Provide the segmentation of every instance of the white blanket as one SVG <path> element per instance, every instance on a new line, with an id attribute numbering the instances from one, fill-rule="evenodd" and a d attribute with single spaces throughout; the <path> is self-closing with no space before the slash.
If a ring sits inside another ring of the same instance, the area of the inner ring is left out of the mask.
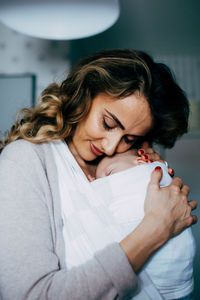
<path id="1" fill-rule="evenodd" d="M 92 258 L 95 252 L 103 248 L 113 242 L 118 242 L 126 235 L 127 229 L 126 225 L 128 224 L 128 230 L 132 230 L 139 220 L 133 222 L 135 224 L 130 224 L 131 220 L 130 212 L 126 219 L 124 208 L 121 215 L 117 211 L 123 202 L 120 197 L 121 204 L 114 203 L 108 196 L 108 190 L 112 199 L 114 189 L 115 191 L 114 197 L 119 194 L 114 187 L 114 178 L 117 178 L 117 189 L 120 181 L 129 170 L 104 178 L 97 180 L 90 184 L 84 174 L 66 145 L 60 141 L 52 143 L 52 147 L 58 172 L 58 176 L 61 204 L 63 223 L 63 234 L 65 243 L 66 255 L 66 265 L 68 269 L 81 264 Z M 137 295 L 133 298 L 142 300 L 149 299 L 163 299 L 145 270 L 139 274 L 140 288 Z M 113 189 L 109 188 L 110 184 L 102 183 L 108 179 L 109 183 L 111 178 L 113 178 Z M 138 205 L 137 211 L 140 210 L 140 217 L 144 216 Z M 146 267 L 146 269 L 151 268 L 151 260 Z M 133 182 L 131 193 L 135 195 Z M 191 270 L 191 266 L 189 266 L 189 273 L 186 269 L 188 275 Z M 125 192 L 125 186 L 123 183 L 123 191 Z M 122 187 L 118 192 L 122 191 Z M 125 224 L 122 220 L 126 220 Z M 104 185 L 107 190 L 104 190 Z M 141 203 L 143 200 L 140 197 Z M 172 276 L 171 271 L 169 276 Z M 101 183 L 102 187 L 100 188 Z M 160 263 L 159 268 L 160 271 Z"/>

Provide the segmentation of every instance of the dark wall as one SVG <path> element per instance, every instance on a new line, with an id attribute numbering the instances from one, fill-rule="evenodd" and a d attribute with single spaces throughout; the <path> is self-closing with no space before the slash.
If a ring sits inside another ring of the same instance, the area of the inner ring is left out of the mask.
<path id="1" fill-rule="evenodd" d="M 81 57 L 90 53 L 95 52 L 101 49 L 120 48 L 131 48 L 144 50 L 153 55 L 166 54 L 166 55 L 175 54 L 179 55 L 181 54 L 198 55 L 200 52 L 200 20 L 199 16 L 200 10 L 200 0 L 195 0 L 120 0 L 121 13 L 119 19 L 111 28 L 102 33 L 92 37 L 71 41 L 70 46 L 70 57 L 73 64 Z"/>

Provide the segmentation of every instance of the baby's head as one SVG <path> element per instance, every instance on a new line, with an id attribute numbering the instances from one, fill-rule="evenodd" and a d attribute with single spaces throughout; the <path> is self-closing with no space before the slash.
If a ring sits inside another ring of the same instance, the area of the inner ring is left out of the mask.
<path id="1" fill-rule="evenodd" d="M 117 172 L 119 172 L 132 167 L 138 165 L 138 161 L 137 160 L 138 156 L 137 154 L 137 150 L 133 149 L 130 150 L 123 153 L 118 153 L 112 156 L 111 157 L 107 156 L 101 160 L 97 167 L 96 172 L 96 179 L 99 178 L 106 176 L 108 176 Z"/>

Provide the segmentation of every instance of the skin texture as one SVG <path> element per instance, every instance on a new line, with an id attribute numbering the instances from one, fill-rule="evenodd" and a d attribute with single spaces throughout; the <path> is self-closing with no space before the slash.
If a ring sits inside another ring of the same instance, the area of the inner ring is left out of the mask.
<path id="1" fill-rule="evenodd" d="M 148 103 L 144 96 L 138 92 L 122 99 L 114 99 L 106 94 L 102 93 L 100 94 L 93 100 L 91 109 L 86 119 L 79 124 L 76 129 L 72 141 L 69 145 L 69 147 L 72 153 L 88 178 L 95 176 L 96 167 L 91 167 L 91 165 L 86 163 L 95 160 L 98 156 L 91 150 L 91 144 L 98 148 L 101 153 L 111 157 L 115 153 L 121 153 L 127 151 L 138 137 L 144 136 L 151 128 L 153 124 L 153 121 Z"/>

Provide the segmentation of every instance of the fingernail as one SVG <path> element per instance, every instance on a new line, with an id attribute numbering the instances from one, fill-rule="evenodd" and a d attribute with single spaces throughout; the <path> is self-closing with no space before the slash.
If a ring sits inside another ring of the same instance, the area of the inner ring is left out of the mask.
<path id="1" fill-rule="evenodd" d="M 160 172 L 161 168 L 160 165 L 159 167 L 158 165 L 155 169 L 157 172 L 159 170 Z"/>
<path id="2" fill-rule="evenodd" d="M 171 176 L 173 177 L 175 172 L 174 171 L 172 168 L 168 168 L 170 169 L 168 170 Z"/>
<path id="3" fill-rule="evenodd" d="M 143 156 L 142 154 L 142 158 L 146 160 L 148 159 L 148 155 L 144 154 Z"/>
<path id="4" fill-rule="evenodd" d="M 144 154 L 144 150 L 143 149 L 139 149 L 138 152 L 139 156 L 140 155 Z"/>

